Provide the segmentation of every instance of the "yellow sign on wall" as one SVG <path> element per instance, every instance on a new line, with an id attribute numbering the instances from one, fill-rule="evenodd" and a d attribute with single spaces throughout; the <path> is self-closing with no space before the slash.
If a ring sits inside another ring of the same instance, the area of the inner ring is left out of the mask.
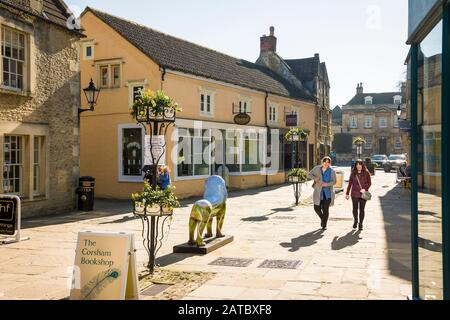
<path id="1" fill-rule="evenodd" d="M 134 235 L 125 233 L 105 233 L 83 232 L 78 234 L 78 237 L 70 300 L 139 300 L 138 285 L 138 280 L 136 266 L 136 257 L 134 243 Z"/>

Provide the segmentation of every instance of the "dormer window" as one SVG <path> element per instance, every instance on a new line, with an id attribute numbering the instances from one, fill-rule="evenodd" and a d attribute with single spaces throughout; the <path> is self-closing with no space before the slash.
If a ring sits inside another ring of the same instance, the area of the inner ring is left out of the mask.
<path id="1" fill-rule="evenodd" d="M 394 104 L 397 105 L 402 104 L 402 96 L 395 96 L 394 99 Z"/>
<path id="2" fill-rule="evenodd" d="M 373 103 L 373 97 L 367 96 L 369 97 L 365 97 L 365 104 L 368 105 L 372 105 Z"/>

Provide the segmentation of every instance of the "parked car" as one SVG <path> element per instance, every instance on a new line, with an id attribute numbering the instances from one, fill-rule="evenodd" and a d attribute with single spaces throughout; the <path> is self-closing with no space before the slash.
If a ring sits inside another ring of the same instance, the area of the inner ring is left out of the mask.
<path id="1" fill-rule="evenodd" d="M 371 159 L 374 164 L 375 164 L 376 168 L 380 169 L 384 169 L 386 162 L 387 164 L 388 159 L 387 155 L 374 155 Z"/>
<path id="2" fill-rule="evenodd" d="M 400 155 L 390 155 L 390 156 L 384 167 L 385 172 L 391 172 L 393 168 L 394 169 L 397 169 L 403 166 L 406 166 L 407 164 L 407 160 L 406 155 L 402 154 Z"/>

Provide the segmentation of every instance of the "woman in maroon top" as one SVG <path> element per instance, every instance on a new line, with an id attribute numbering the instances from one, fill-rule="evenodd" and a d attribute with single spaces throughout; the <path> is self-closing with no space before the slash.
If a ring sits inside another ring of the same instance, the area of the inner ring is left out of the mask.
<path id="1" fill-rule="evenodd" d="M 348 187 L 347 189 L 346 198 L 348 201 L 350 198 L 350 193 L 352 198 L 353 206 L 353 210 L 354 222 L 353 229 L 357 228 L 359 223 L 359 230 L 362 231 L 363 229 L 363 224 L 365 216 L 365 208 L 367 201 L 362 198 L 362 194 L 367 191 L 368 191 L 371 186 L 371 178 L 370 174 L 362 160 L 357 160 L 351 174 Z M 359 214 L 359 222 L 358 220 L 358 212 Z"/>

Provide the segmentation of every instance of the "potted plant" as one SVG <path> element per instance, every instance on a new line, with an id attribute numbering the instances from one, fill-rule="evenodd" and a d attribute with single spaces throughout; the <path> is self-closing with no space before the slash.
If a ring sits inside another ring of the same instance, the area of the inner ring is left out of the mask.
<path id="1" fill-rule="evenodd" d="M 161 90 L 154 92 L 150 90 L 145 91 L 141 91 L 140 95 L 135 102 L 132 107 L 130 111 L 132 116 L 137 119 L 142 118 L 148 117 L 153 119 L 156 118 L 170 118 L 172 114 L 183 111 L 178 104 Z"/>
<path id="2" fill-rule="evenodd" d="M 308 176 L 308 172 L 304 169 L 300 168 L 293 168 L 295 169 L 291 169 L 288 173 L 288 178 L 290 182 L 293 182 L 304 183 L 308 181 L 307 174 Z"/>
<path id="3" fill-rule="evenodd" d="M 303 141 L 308 137 L 308 133 L 304 130 L 301 128 L 293 128 L 289 130 L 289 132 L 285 135 L 285 139 L 288 141 L 292 141 L 293 139 L 296 141 Z"/>
<path id="4" fill-rule="evenodd" d="M 181 206 L 178 200 L 173 191 L 175 187 L 171 185 L 164 190 L 163 190 L 157 185 L 154 189 L 149 182 L 145 182 L 143 191 L 139 193 L 132 194 L 132 198 L 135 204 L 135 211 L 142 212 L 147 215 L 173 215 L 173 209 Z"/>

